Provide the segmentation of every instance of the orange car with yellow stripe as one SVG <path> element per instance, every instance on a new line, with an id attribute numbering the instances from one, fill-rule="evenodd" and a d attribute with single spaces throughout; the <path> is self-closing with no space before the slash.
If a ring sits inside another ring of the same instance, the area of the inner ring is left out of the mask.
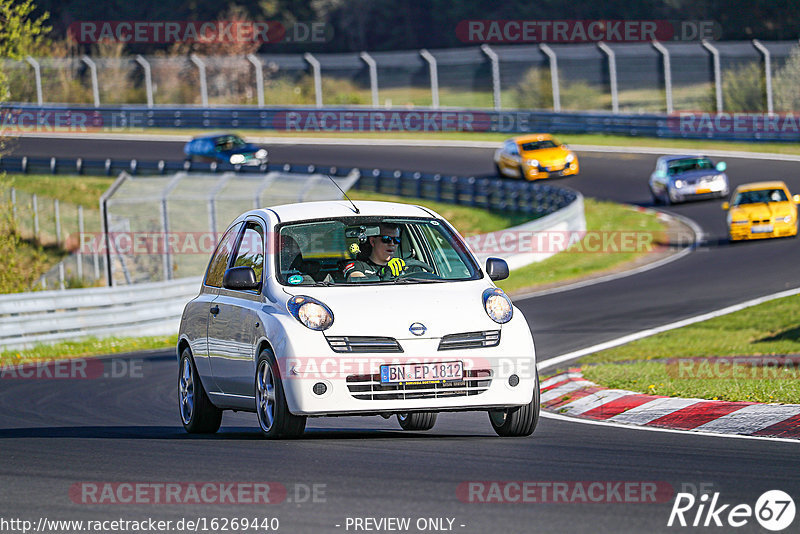
<path id="1" fill-rule="evenodd" d="M 494 161 L 497 174 L 501 176 L 534 180 L 558 176 L 573 176 L 579 174 L 579 164 L 577 156 L 565 145 L 561 143 L 549 134 L 529 134 L 507 140 L 494 154 Z"/>
<path id="2" fill-rule="evenodd" d="M 730 202 L 723 203 L 722 208 L 728 212 L 727 221 L 731 241 L 793 236 L 797 235 L 798 229 L 798 213 L 797 204 L 800 204 L 800 195 L 792 196 L 784 182 L 780 181 L 767 181 L 739 185 L 732 195 Z"/>

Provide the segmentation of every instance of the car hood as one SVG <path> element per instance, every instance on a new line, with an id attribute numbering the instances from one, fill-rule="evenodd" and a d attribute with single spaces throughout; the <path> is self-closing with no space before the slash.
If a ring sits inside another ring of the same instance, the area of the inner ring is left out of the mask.
<path id="1" fill-rule="evenodd" d="M 721 173 L 715 169 L 701 169 L 697 170 L 693 170 L 678 174 L 670 175 L 670 179 L 673 181 L 678 179 L 690 182 L 702 178 L 706 177 L 711 178 L 723 173 Z"/>
<path id="2" fill-rule="evenodd" d="M 560 147 L 553 147 L 555 148 L 550 148 L 521 152 L 521 156 L 525 159 L 535 159 L 544 164 L 555 161 L 562 161 L 568 155 L 568 151 Z"/>
<path id="3" fill-rule="evenodd" d="M 246 144 L 244 146 L 229 150 L 219 151 L 219 154 L 221 154 L 229 156 L 235 154 L 250 154 L 254 153 L 261 148 L 257 146 L 252 144 Z"/>
<path id="4" fill-rule="evenodd" d="M 407 339 L 439 338 L 447 334 L 500 329 L 500 325 L 491 320 L 483 307 L 482 294 L 485 289 L 495 287 L 487 281 L 483 279 L 472 281 L 387 285 L 284 288 L 288 296 L 304 295 L 317 299 L 329 307 L 334 316 L 334 324 L 324 333 L 329 336 L 382 336 Z M 410 333 L 409 328 L 414 323 L 422 323 L 427 329 L 425 334 L 417 337 Z"/>
<path id="5" fill-rule="evenodd" d="M 731 218 L 734 220 L 762 220 L 771 219 L 777 217 L 784 217 L 792 214 L 792 202 L 772 202 L 770 203 L 764 203 L 748 204 L 731 208 Z"/>

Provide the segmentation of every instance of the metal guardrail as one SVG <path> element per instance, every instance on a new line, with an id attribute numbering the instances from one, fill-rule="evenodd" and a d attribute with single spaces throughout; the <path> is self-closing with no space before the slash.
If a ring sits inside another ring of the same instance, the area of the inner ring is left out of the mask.
<path id="1" fill-rule="evenodd" d="M 31 173 L 35 172 L 93 174 L 112 176 L 126 171 L 132 175 L 143 174 L 168 174 L 181 171 L 261 173 L 277 171 L 305 174 L 328 174 L 342 178 L 355 170 L 360 176 L 353 189 L 498 210 L 519 212 L 536 216 L 546 215 L 567 206 L 577 198 L 577 192 L 539 182 L 516 181 L 476 176 L 468 177 L 397 170 L 287 164 L 270 164 L 258 166 L 236 166 L 228 164 L 132 160 L 103 160 L 52 158 L 0 157 L 0 172 L 19 173 Z"/>
<path id="2" fill-rule="evenodd" d="M 138 336 L 170 335 L 176 332 L 184 304 L 196 295 L 199 289 L 200 278 L 189 278 L 174 281 L 143 284 L 121 288 L 95 288 L 0 295 L 0 347 L 5 350 L 29 348 L 35 344 L 52 342 L 91 336 L 133 335 Z"/>
<path id="3" fill-rule="evenodd" d="M 499 111 L 471 109 L 433 110 L 427 109 L 390 110 L 377 108 L 280 108 L 228 107 L 209 108 L 189 107 L 162 107 L 154 108 L 132 105 L 112 107 L 0 105 L 0 123 L 7 134 L 50 131 L 60 128 L 66 131 L 135 131 L 144 128 L 253 129 L 308 133 L 327 132 L 469 132 L 526 133 L 551 132 L 581 134 L 596 133 L 615 135 L 756 142 L 800 142 L 800 128 L 794 115 L 686 112 L 669 114 L 629 114 L 602 112 Z"/>

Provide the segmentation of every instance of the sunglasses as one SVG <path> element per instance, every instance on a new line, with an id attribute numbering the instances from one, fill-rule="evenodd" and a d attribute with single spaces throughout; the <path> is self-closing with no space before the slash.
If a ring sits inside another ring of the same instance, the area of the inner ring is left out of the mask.
<path id="1" fill-rule="evenodd" d="M 393 243 L 396 245 L 400 245 L 401 241 L 400 237 L 391 236 L 387 235 L 381 235 L 379 237 L 382 243 L 387 244 Z"/>

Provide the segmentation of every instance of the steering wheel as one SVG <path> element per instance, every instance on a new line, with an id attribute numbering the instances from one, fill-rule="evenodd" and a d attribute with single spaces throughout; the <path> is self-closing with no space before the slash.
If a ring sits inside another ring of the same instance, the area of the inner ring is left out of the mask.
<path id="1" fill-rule="evenodd" d="M 407 270 L 401 273 L 397 278 L 409 278 L 413 276 L 422 279 L 441 279 L 441 277 L 435 273 L 435 270 L 429 265 L 423 262 L 419 262 L 407 266 L 407 269 L 416 268 L 422 269 L 421 271 L 417 270 L 411 271 Z"/>

